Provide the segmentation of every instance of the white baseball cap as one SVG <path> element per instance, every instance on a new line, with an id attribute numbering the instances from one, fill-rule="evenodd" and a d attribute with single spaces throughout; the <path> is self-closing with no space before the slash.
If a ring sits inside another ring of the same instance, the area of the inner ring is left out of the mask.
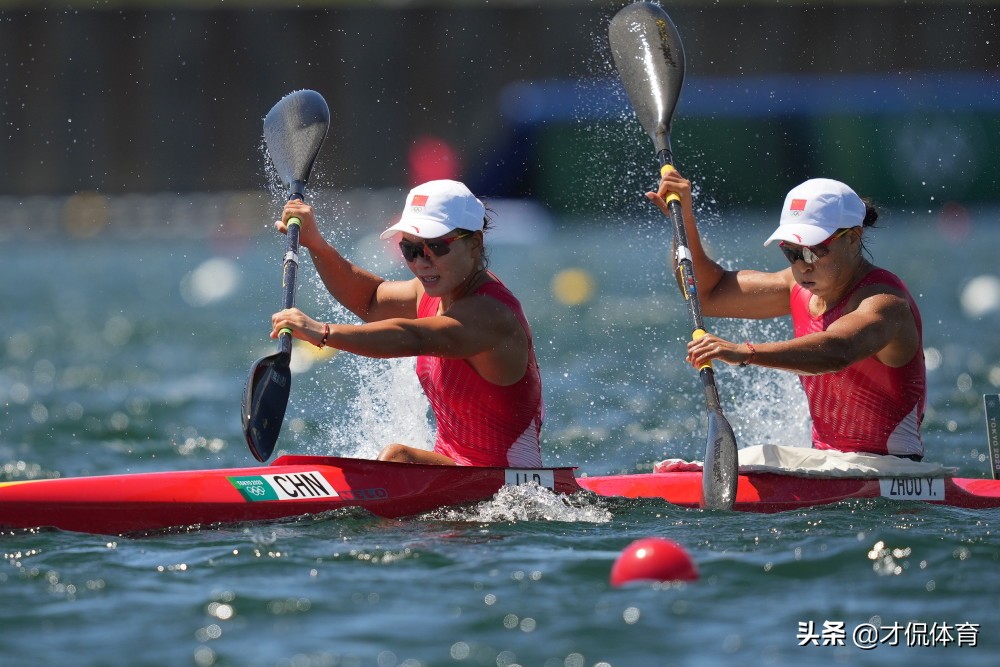
<path id="1" fill-rule="evenodd" d="M 765 247 L 775 240 L 784 241 L 803 246 L 811 246 L 819 244 L 834 234 L 837 230 L 862 225 L 866 214 L 866 206 L 859 196 L 847 185 L 835 180 L 819 178 L 808 180 L 789 191 L 785 199 L 778 228 L 765 242 Z"/>
<path id="2" fill-rule="evenodd" d="M 424 183 L 412 189 L 407 196 L 401 219 L 381 234 L 380 239 L 389 239 L 398 233 L 405 232 L 421 238 L 440 238 L 455 229 L 463 229 L 473 231 L 482 230 L 484 225 L 485 206 L 464 184 L 451 180 L 436 180 Z"/>

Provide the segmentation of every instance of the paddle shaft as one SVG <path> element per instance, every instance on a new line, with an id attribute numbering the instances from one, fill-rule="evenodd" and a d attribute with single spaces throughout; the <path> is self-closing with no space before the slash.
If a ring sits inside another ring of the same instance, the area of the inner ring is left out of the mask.
<path id="1" fill-rule="evenodd" d="M 298 252 L 301 221 L 296 217 L 291 217 L 287 223 L 287 245 L 283 263 L 282 284 L 283 288 L 282 309 L 288 309 L 293 308 L 295 303 L 295 289 L 299 257 Z M 279 331 L 279 352 L 290 354 L 292 347 L 292 340 L 291 329 L 284 328 Z M 289 201 L 296 199 L 303 200 L 302 193 L 296 193 L 290 196 Z"/>
<path id="2" fill-rule="evenodd" d="M 678 278 L 688 309 L 692 326 L 692 340 L 697 340 L 706 334 L 697 289 L 692 257 L 688 244 L 679 195 L 672 193 L 666 196 L 676 244 L 676 255 Z M 699 368 L 699 375 L 703 385 L 707 405 L 710 410 L 721 412 L 721 404 L 712 367 L 710 363 Z M 663 150 L 658 155 L 661 165 L 661 175 L 673 170 L 669 151 Z"/>
<path id="3" fill-rule="evenodd" d="M 702 383 L 707 408 L 708 434 L 703 477 L 703 502 L 707 509 L 733 509 L 738 483 L 738 457 L 736 440 L 732 428 L 723 412 L 712 366 L 710 361 L 699 368 L 699 376 Z M 692 340 L 697 340 L 706 334 L 704 327 L 694 270 L 692 254 L 688 244 L 680 197 L 675 193 L 669 193 L 666 199 L 675 239 L 678 280 L 688 307 L 692 325 Z M 657 153 L 663 175 L 674 169 L 669 148 L 661 148 Z"/>

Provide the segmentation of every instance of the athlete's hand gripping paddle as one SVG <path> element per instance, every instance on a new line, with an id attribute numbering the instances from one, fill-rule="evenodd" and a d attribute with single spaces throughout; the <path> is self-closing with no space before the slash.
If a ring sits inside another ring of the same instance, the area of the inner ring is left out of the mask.
<path id="1" fill-rule="evenodd" d="M 288 199 L 303 199 L 305 186 L 330 124 L 330 113 L 327 103 L 319 93 L 311 90 L 299 90 L 283 97 L 268 113 L 264 121 L 264 137 L 268 155 L 287 192 Z M 247 443 L 254 457 L 262 462 L 269 458 L 275 447 L 289 399 L 291 383 L 290 363 L 293 338 L 289 329 L 281 329 L 277 352 L 259 360 L 251 367 L 242 402 L 242 424 Z M 298 252 L 300 221 L 295 217 L 288 219 L 287 248 L 283 262 L 283 309 L 293 308 Z"/>
<path id="2" fill-rule="evenodd" d="M 673 169 L 670 136 L 674 111 L 683 85 L 685 62 L 683 47 L 675 26 L 662 8 L 650 2 L 636 2 L 621 9 L 612 19 L 609 28 L 609 38 L 614 62 L 636 115 L 653 142 L 662 174 Z M 708 364 L 699 370 L 705 393 L 708 417 L 708 436 L 703 475 L 703 505 L 710 509 L 732 509 L 735 500 L 738 477 L 737 445 L 732 428 L 722 411 L 712 366 Z M 696 340 L 705 334 L 691 256 L 687 242 L 679 195 L 671 194 L 667 198 L 676 244 L 679 279 L 689 310 L 693 326 L 692 339 Z"/>

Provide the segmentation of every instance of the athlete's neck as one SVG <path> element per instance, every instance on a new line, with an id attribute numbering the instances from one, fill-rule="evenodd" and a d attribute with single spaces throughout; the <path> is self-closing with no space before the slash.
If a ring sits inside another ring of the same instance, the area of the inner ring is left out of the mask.
<path id="1" fill-rule="evenodd" d="M 819 312 L 825 312 L 843 301 L 855 288 L 862 279 L 875 267 L 867 260 L 862 258 L 850 275 L 849 279 L 844 282 L 842 289 L 838 290 L 825 299 L 818 299 Z"/>
<path id="2" fill-rule="evenodd" d="M 445 310 L 458 300 L 468 295 L 485 282 L 489 277 L 485 267 L 480 267 L 471 273 L 449 294 L 442 297 L 441 305 L 443 310 Z"/>

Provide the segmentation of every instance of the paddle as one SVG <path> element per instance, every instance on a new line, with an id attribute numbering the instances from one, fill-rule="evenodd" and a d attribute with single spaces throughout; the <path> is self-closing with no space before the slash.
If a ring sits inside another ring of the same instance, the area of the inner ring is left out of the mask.
<path id="1" fill-rule="evenodd" d="M 268 113 L 264 121 L 264 137 L 268 155 L 287 192 L 288 198 L 302 200 L 310 172 L 329 128 L 330 114 L 326 101 L 319 93 L 311 90 L 299 90 L 283 97 Z M 263 462 L 269 458 L 275 447 L 289 399 L 291 384 L 290 364 L 292 344 L 291 330 L 282 329 L 279 336 L 278 352 L 258 360 L 251 368 L 242 400 L 242 417 L 243 429 L 250 451 L 257 460 Z M 293 308 L 300 225 L 298 218 L 289 218 L 287 233 L 287 249 L 283 261 L 283 309 Z"/>
<path id="2" fill-rule="evenodd" d="M 685 62 L 683 47 L 678 32 L 668 16 L 657 4 L 637 2 L 623 8 L 612 18 L 609 28 L 609 38 L 614 62 L 636 115 L 654 143 L 662 174 L 674 169 L 670 143 L 670 134 L 674 111 L 683 85 Z M 708 411 L 708 437 L 703 476 L 703 503 L 708 509 L 732 509 L 735 499 L 738 474 L 737 444 L 732 428 L 722 411 L 712 366 L 708 364 L 699 370 L 704 389 Z M 688 304 L 693 327 L 692 339 L 696 340 L 705 334 L 690 252 L 688 248 L 679 195 L 670 194 L 667 200 L 675 238 L 679 282 Z"/>

